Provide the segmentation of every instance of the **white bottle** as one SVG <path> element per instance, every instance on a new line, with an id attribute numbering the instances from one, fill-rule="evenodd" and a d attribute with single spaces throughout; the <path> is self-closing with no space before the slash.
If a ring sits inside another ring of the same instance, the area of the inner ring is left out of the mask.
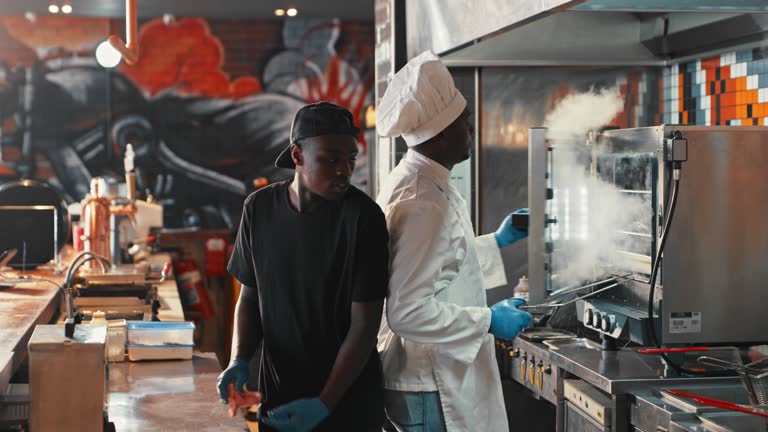
<path id="1" fill-rule="evenodd" d="M 101 311 L 95 311 L 93 313 L 91 321 L 90 320 L 89 325 L 99 325 L 108 326 L 108 322 L 105 317 L 105 313 Z"/>
<path id="2" fill-rule="evenodd" d="M 524 275 L 519 281 L 518 285 L 514 288 L 513 293 L 514 293 L 513 298 L 520 298 L 528 302 L 529 300 L 529 291 L 528 278 Z"/>

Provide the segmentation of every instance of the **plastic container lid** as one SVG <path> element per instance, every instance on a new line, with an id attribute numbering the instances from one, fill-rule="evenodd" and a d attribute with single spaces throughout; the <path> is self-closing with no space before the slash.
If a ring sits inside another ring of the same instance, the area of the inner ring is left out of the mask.
<path id="1" fill-rule="evenodd" d="M 194 330 L 195 326 L 193 322 L 163 322 L 141 321 L 127 321 L 127 328 L 130 330 Z"/>
<path id="2" fill-rule="evenodd" d="M 142 344 L 134 344 L 126 343 L 126 347 L 131 348 L 193 348 L 195 344 L 156 344 L 152 345 Z"/>

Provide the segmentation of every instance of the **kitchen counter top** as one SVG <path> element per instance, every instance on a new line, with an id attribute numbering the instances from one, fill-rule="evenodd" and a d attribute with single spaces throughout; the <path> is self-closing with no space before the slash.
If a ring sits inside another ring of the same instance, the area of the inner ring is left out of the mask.
<path id="1" fill-rule="evenodd" d="M 109 364 L 109 420 L 114 422 L 118 432 L 161 431 L 248 431 L 245 419 L 240 415 L 230 418 L 227 406 L 220 403 L 215 389 L 216 379 L 221 370 L 215 355 L 211 353 L 196 353 L 191 360 L 181 361 L 125 362 Z"/>
<path id="2" fill-rule="evenodd" d="M 142 431 L 249 431 L 242 415 L 233 418 L 229 416 L 227 406 L 220 403 L 215 389 L 216 379 L 221 370 L 215 354 L 196 353 L 192 360 L 109 363 L 109 400 L 108 416 L 119 432 Z M 24 273 L 31 278 L 10 288 L 0 288 L 0 392 L 4 391 L 10 379 L 26 358 L 28 341 L 36 325 L 54 322 L 58 316 L 62 297 L 56 284 L 62 284 L 64 275 L 55 273 L 52 268 Z M 156 285 L 160 306 L 157 317 L 162 321 L 184 321 L 184 314 L 175 280 L 173 276 Z M 171 258 L 166 254 L 156 254 L 147 259 L 152 266 L 161 266 Z M 6 276 L 16 276 L 13 272 L 7 271 Z M 40 278 L 48 279 L 54 283 L 44 281 Z"/>
<path id="3" fill-rule="evenodd" d="M 59 311 L 62 297 L 57 284 L 63 284 L 64 272 L 56 273 L 53 268 L 48 267 L 23 273 L 29 279 L 16 284 L 11 288 L 0 288 L 0 392 L 4 391 L 9 379 L 14 375 L 26 358 L 28 341 L 36 325 L 53 323 Z M 184 314 L 175 279 L 172 275 L 165 281 L 157 284 L 158 299 L 160 303 L 158 318 L 162 321 L 184 321 Z M 147 259 L 152 266 L 161 266 L 170 260 L 169 254 L 155 254 Z M 3 276 L 15 277 L 19 274 L 8 270 Z M 70 253 L 64 261 L 74 256 Z"/>
<path id="4" fill-rule="evenodd" d="M 641 355 L 634 349 L 624 349 L 616 351 L 607 351 L 579 348 L 569 348 L 550 351 L 552 361 L 563 369 L 590 383 L 604 392 L 611 394 L 624 394 L 663 382 L 666 385 L 689 384 L 707 384 L 728 383 L 739 380 L 734 377 L 713 377 L 709 378 L 691 377 L 673 377 L 665 376 L 665 367 L 659 355 Z M 707 355 L 715 356 L 715 352 L 722 351 L 718 356 L 727 358 L 734 362 L 737 358 L 728 357 L 737 354 L 735 350 L 728 348 L 710 351 Z M 702 353 L 691 353 L 693 359 Z"/>
<path id="5" fill-rule="evenodd" d="M 53 269 L 44 269 L 24 273 L 31 278 L 10 288 L 0 288 L 0 391 L 4 390 L 9 378 L 15 373 L 26 358 L 26 345 L 34 329 L 37 324 L 48 324 L 54 319 L 60 303 L 61 295 L 59 289 L 55 284 L 62 284 L 64 274 L 54 274 Z M 12 271 L 3 275 L 10 277 L 17 276 Z M 42 278 L 49 279 L 53 283 L 35 278 Z"/>

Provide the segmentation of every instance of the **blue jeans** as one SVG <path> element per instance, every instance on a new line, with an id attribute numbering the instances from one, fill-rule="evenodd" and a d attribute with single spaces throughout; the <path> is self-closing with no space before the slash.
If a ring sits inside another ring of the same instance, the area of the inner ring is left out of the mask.
<path id="1" fill-rule="evenodd" d="M 385 395 L 386 414 L 399 432 L 446 432 L 446 426 L 438 392 L 406 392 L 391 390 L 386 390 Z"/>

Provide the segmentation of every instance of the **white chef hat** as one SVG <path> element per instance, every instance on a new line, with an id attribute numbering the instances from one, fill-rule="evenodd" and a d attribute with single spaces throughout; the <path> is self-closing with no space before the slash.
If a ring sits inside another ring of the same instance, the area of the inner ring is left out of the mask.
<path id="1" fill-rule="evenodd" d="M 381 136 L 402 136 L 409 147 L 420 144 L 440 133 L 455 120 L 456 120 L 466 107 L 466 100 L 456 88 L 452 77 L 447 68 L 433 52 L 427 51 L 412 59 L 399 71 L 395 74 L 378 106 L 376 123 L 377 133 Z"/>

